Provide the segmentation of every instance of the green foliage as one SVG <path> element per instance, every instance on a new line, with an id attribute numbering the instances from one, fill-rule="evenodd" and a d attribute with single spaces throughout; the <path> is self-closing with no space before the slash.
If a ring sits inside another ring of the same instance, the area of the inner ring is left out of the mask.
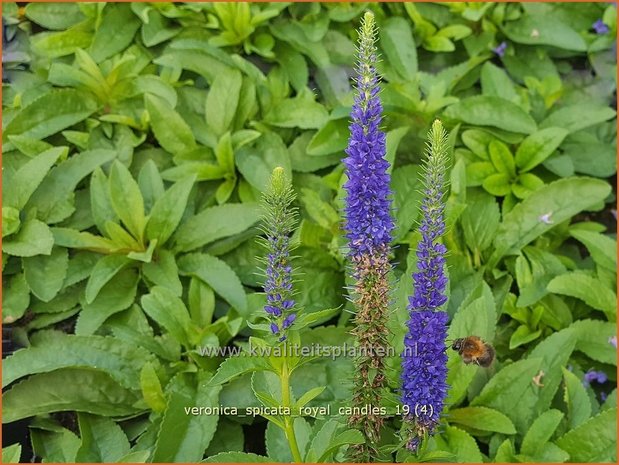
<path id="1" fill-rule="evenodd" d="M 616 5 L 601 3 L 149 3 L 30 3 L 24 6 L 3 2 L 3 91 L 2 320 L 14 343 L 24 346 L 3 360 L 3 421 L 10 430 L 18 419 L 29 423 L 33 451 L 43 462 L 271 462 L 275 461 L 336 462 L 345 460 L 347 449 L 363 441 L 358 431 L 348 429 L 337 409 L 350 404 L 350 357 L 250 356 L 249 348 L 264 348 L 264 305 L 259 201 L 276 166 L 292 182 L 300 224 L 292 236 L 297 316 L 290 341 L 327 346 L 350 343 L 351 315 L 346 293 L 345 238 L 341 229 L 343 167 L 352 97 L 350 78 L 360 17 L 369 9 L 376 18 L 387 155 L 391 168 L 395 223 L 391 344 L 400 351 L 416 259 L 422 156 L 426 132 L 437 117 L 449 129 L 450 189 L 446 206 L 449 289 L 450 339 L 476 334 L 495 346 L 496 360 L 489 369 L 466 364 L 448 347 L 449 399 L 439 432 L 415 454 L 399 446 L 400 418 L 389 409 L 380 452 L 384 462 L 616 462 L 616 222 L 612 215 L 616 169 Z M 330 415 L 243 415 L 242 407 L 285 405 L 298 409 L 331 406 Z M 399 357 L 389 359 L 387 409 L 398 406 Z M 26 443 L 3 448 L 3 463 L 28 460 Z M 185 407 L 239 407 L 239 413 L 187 414 Z M 582 383 L 589 370 L 605 373 L 607 381 Z M 602 19 L 610 31 L 596 35 L 591 25 Z M 238 349 L 243 355 L 205 350 Z M 248 452 L 264 448 L 268 457 Z"/>

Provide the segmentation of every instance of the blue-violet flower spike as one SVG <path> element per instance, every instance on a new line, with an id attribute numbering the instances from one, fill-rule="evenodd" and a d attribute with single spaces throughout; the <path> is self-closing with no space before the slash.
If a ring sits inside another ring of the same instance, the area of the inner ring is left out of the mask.
<path id="1" fill-rule="evenodd" d="M 267 304 L 264 308 L 271 332 L 282 341 L 286 339 L 286 331 L 292 324 L 295 318 L 293 292 L 292 270 L 290 254 L 291 249 L 290 238 L 296 223 L 296 209 L 292 207 L 295 196 L 291 186 L 285 176 L 283 168 L 279 167 L 273 171 L 268 188 L 263 196 L 263 216 L 262 229 L 266 237 L 263 243 L 268 252 L 264 260 L 266 279 L 264 283 L 264 290 L 266 294 Z"/>
<path id="2" fill-rule="evenodd" d="M 410 315 L 402 362 L 402 403 L 409 408 L 410 414 L 404 419 L 409 449 L 416 451 L 422 439 L 434 432 L 439 421 L 447 393 L 447 356 L 445 352 L 448 316 L 441 308 L 447 301 L 445 290 L 448 282 L 444 271 L 446 247 L 438 241 L 445 232 L 444 215 L 445 204 L 443 200 L 447 162 L 447 136 L 440 121 L 436 120 L 430 131 L 426 162 L 424 166 L 424 196 L 421 206 L 422 218 L 419 230 L 422 236 L 417 248 L 418 272 L 413 274 L 414 286 L 414 295 L 408 299 Z"/>
<path id="3" fill-rule="evenodd" d="M 355 362 L 352 405 L 358 411 L 369 406 L 379 406 L 386 383 L 384 357 L 388 346 L 387 341 L 389 333 L 386 325 L 388 317 L 389 299 L 389 283 L 387 277 L 391 267 L 389 262 L 390 246 L 394 224 L 391 214 L 390 165 L 386 159 L 385 135 L 380 129 L 382 118 L 382 106 L 379 97 L 379 77 L 376 70 L 377 55 L 376 40 L 376 30 L 373 13 L 367 12 L 363 18 L 359 33 L 358 56 L 355 81 L 355 97 L 351 113 L 350 136 L 344 162 L 348 179 L 344 186 L 346 191 L 345 222 L 344 227 L 348 241 L 348 258 L 351 264 L 352 277 L 355 282 L 351 297 L 356 310 L 353 333 L 359 350 Z M 360 429 L 365 438 L 365 443 L 349 448 L 350 460 L 356 462 L 370 462 L 378 459 L 378 446 L 383 417 L 372 412 L 368 414 L 354 414 L 349 419 L 350 426 Z"/>

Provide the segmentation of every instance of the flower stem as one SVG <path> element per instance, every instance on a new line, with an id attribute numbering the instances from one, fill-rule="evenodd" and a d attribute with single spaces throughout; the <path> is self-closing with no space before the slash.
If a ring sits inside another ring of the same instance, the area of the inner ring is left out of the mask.
<path id="1" fill-rule="evenodd" d="M 298 463 L 302 463 L 302 457 L 298 445 L 294 428 L 294 419 L 291 415 L 284 418 L 285 431 L 285 435 L 288 441 L 294 462 Z M 280 374 L 282 393 L 282 406 L 292 408 L 290 394 L 290 372 L 286 361 L 284 360 Z"/>

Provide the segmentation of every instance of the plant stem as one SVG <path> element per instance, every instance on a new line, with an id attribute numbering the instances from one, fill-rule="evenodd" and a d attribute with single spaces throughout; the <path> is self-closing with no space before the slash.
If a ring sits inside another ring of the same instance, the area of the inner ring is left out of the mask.
<path id="1" fill-rule="evenodd" d="M 298 446 L 294 426 L 294 422 L 292 416 L 287 416 L 284 418 L 285 430 L 285 434 L 288 441 L 294 462 L 299 463 L 303 462 Z M 282 406 L 292 408 L 290 398 L 290 386 L 289 382 L 290 374 L 286 361 L 284 361 L 280 376 L 282 391 Z"/>

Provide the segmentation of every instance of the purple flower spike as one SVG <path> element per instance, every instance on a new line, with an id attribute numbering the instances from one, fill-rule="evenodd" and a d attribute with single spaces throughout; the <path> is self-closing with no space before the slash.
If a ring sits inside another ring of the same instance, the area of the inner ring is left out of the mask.
<path id="1" fill-rule="evenodd" d="M 379 78 L 376 68 L 377 56 L 375 23 L 373 13 L 366 12 L 359 31 L 358 58 L 356 68 L 354 104 L 351 113 L 350 135 L 344 163 L 347 177 L 344 187 L 346 191 L 345 222 L 344 227 L 348 241 L 348 254 L 354 286 L 351 296 L 356 312 L 352 332 L 359 346 L 359 354 L 355 359 L 352 406 L 359 410 L 368 405 L 380 405 L 386 382 L 384 353 L 387 349 L 389 298 L 389 284 L 387 276 L 392 267 L 389 262 L 390 246 L 394 224 L 391 214 L 392 210 L 389 169 L 390 165 L 386 158 L 385 134 L 380 129 L 382 118 L 382 106 L 379 96 Z M 350 415 L 349 424 L 362 432 L 366 442 L 350 448 L 349 462 L 373 462 L 378 460 L 378 451 L 383 417 L 376 413 Z"/>
<path id="2" fill-rule="evenodd" d="M 602 19 L 598 19 L 593 23 L 592 27 L 596 34 L 600 35 L 604 35 L 610 32 L 610 30 L 609 26 L 604 23 Z"/>
<path id="3" fill-rule="evenodd" d="M 507 43 L 504 41 L 497 46 L 498 47 L 493 48 L 493 52 L 498 56 L 502 58 L 505 54 L 507 47 Z"/>
<path id="4" fill-rule="evenodd" d="M 613 336 L 608 339 L 609 344 L 611 344 L 616 350 L 617 346 L 617 336 Z"/>
<path id="5" fill-rule="evenodd" d="M 379 129 L 382 119 L 382 105 L 378 96 L 379 90 L 379 79 L 375 67 L 377 59 L 374 41 L 375 30 L 361 31 L 358 56 L 355 98 L 351 114 L 352 120 L 349 128 L 351 133 L 346 151 L 347 157 L 344 161 L 348 180 L 344 186 L 347 193 L 345 212 L 346 219 L 345 228 L 349 242 L 349 255 L 353 260 L 388 248 L 391 241 L 391 233 L 394 227 L 391 211 L 389 163 L 386 159 L 385 134 Z M 365 27 L 373 30 L 373 25 Z"/>
<path id="6" fill-rule="evenodd" d="M 402 403 L 408 407 L 410 414 L 404 418 L 407 437 L 407 447 L 415 452 L 424 436 L 433 434 L 439 422 L 447 393 L 447 356 L 445 352 L 448 316 L 441 308 L 447 301 L 445 292 L 448 281 L 444 272 L 446 247 L 438 242 L 445 231 L 443 194 L 447 161 L 447 135 L 440 122 L 436 119 L 429 134 L 428 157 L 425 165 L 424 192 L 421 208 L 423 214 L 420 227 L 422 238 L 418 245 L 417 253 L 418 261 L 418 272 L 413 274 L 414 294 L 409 300 L 410 318 L 408 324 L 408 331 L 404 341 L 405 348 L 402 357 Z"/>
<path id="7" fill-rule="evenodd" d="M 296 211 L 290 206 L 294 200 L 294 194 L 289 182 L 284 178 L 284 169 L 276 168 L 273 172 L 269 186 L 263 197 L 264 209 L 264 219 L 262 227 L 266 237 L 264 244 L 268 251 L 264 261 L 266 265 L 265 271 L 266 279 L 264 285 L 267 302 L 264 309 L 270 322 L 270 328 L 272 333 L 280 336 L 279 340 L 283 341 L 285 337 L 284 331 L 290 327 L 295 318 L 293 293 L 292 268 L 290 264 L 290 239 L 296 220 Z"/>

